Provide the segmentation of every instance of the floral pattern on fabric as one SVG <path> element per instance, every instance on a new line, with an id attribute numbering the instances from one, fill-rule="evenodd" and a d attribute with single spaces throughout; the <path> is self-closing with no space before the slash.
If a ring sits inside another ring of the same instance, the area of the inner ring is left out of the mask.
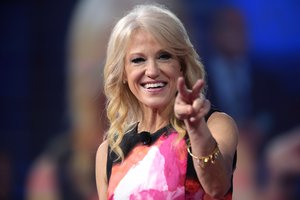
<path id="1" fill-rule="evenodd" d="M 114 163 L 112 169 L 108 187 L 108 200 L 123 200 L 127 199 L 134 200 L 188 200 L 213 200 L 204 191 L 195 174 L 190 172 L 188 176 L 186 172 L 194 171 L 193 166 L 194 165 L 188 164 L 188 156 L 185 139 L 177 140 L 178 135 L 176 131 L 173 131 L 168 134 L 163 134 L 150 146 L 138 144 L 130 151 L 123 162 Z M 231 193 L 227 194 L 224 200 L 228 200 L 232 199 Z"/>

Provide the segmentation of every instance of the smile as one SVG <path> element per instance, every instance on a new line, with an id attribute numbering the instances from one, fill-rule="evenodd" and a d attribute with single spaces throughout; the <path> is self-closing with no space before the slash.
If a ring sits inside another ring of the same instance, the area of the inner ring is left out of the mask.
<path id="1" fill-rule="evenodd" d="M 159 82 L 155 83 L 148 83 L 142 84 L 143 87 L 147 89 L 153 89 L 160 88 L 164 87 L 167 83 L 163 82 Z"/>

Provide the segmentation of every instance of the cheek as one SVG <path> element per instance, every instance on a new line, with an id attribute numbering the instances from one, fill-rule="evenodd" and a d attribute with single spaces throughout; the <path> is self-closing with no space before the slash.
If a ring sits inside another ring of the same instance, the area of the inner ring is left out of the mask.
<path id="1" fill-rule="evenodd" d="M 181 67 L 179 63 L 174 65 L 173 65 L 172 69 L 170 73 L 172 74 L 172 76 L 175 80 L 177 83 L 177 79 L 182 76 L 183 76 L 183 70 L 182 72 Z"/>
<path id="2" fill-rule="evenodd" d="M 171 85 L 169 86 L 173 89 L 171 90 L 176 90 L 177 92 L 177 82 L 179 77 L 183 76 L 183 74 L 180 70 L 172 68 L 174 69 L 171 71 L 170 72 L 170 81 L 171 79 L 170 83 Z M 176 65 L 175 67 L 177 67 Z"/>
<path id="3" fill-rule="evenodd" d="M 127 65 L 125 65 L 124 74 L 125 79 L 127 82 L 131 81 L 134 74 L 134 72 L 133 68 Z"/>
<path id="4" fill-rule="evenodd" d="M 143 73 L 138 70 L 128 70 L 126 73 L 127 83 L 131 91 L 135 90 L 139 85 L 139 81 L 143 75 Z"/>
<path id="5" fill-rule="evenodd" d="M 177 76 L 182 76 L 183 74 L 183 67 L 178 59 L 176 59 L 173 66 L 174 68 L 174 72 L 175 70 L 177 74 L 180 74 Z"/>

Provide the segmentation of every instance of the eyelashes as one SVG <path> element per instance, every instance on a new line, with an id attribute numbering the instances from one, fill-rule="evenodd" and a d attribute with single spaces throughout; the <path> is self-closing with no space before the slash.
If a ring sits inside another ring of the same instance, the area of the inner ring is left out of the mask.
<path id="1" fill-rule="evenodd" d="M 172 58 L 173 56 L 169 53 L 167 52 L 163 52 L 159 54 L 157 58 L 157 59 L 162 61 L 166 61 Z M 142 57 L 136 57 L 130 60 L 131 62 L 135 64 L 139 64 L 145 62 L 147 59 L 141 56 Z"/>
<path id="2" fill-rule="evenodd" d="M 135 58 L 131 60 L 132 63 L 137 64 L 147 61 L 143 58 L 141 57 L 137 57 L 139 58 Z"/>
<path id="3" fill-rule="evenodd" d="M 170 53 L 164 52 L 165 53 L 161 53 L 159 56 L 159 59 L 164 60 L 168 60 L 172 58 L 172 55 Z"/>
<path id="4" fill-rule="evenodd" d="M 139 58 L 135 58 L 130 61 L 133 63 L 138 64 L 146 61 L 146 59 L 142 57 L 137 57 Z"/>

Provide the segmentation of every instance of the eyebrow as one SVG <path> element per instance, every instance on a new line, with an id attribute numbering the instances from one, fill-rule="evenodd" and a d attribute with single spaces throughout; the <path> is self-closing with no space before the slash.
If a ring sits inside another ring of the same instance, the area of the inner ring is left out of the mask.
<path id="1" fill-rule="evenodd" d="M 161 49 L 157 51 L 156 54 L 164 53 L 168 53 L 172 55 L 173 55 L 171 52 L 166 49 Z M 126 55 L 130 55 L 128 56 L 133 55 L 139 55 L 143 56 L 144 54 L 144 53 L 136 51 L 137 52 L 130 52 Z"/>

